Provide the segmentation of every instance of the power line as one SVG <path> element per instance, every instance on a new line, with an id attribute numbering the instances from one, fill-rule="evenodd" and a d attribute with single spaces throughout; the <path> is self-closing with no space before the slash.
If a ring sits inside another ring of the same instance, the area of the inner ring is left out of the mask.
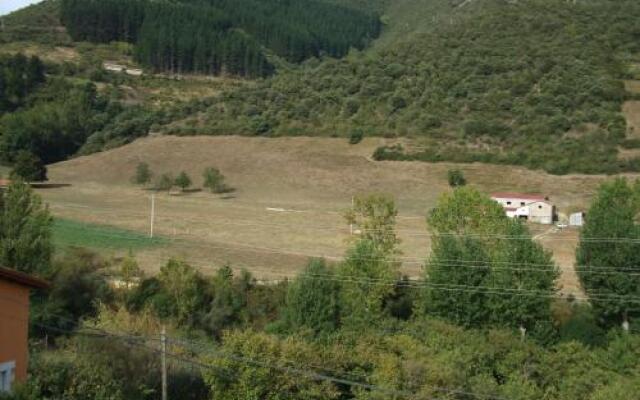
<path id="1" fill-rule="evenodd" d="M 435 284 L 425 280 L 388 280 L 350 276 L 346 276 L 322 274 L 310 274 L 304 273 L 298 275 L 297 278 L 307 280 L 312 279 L 357 284 L 400 287 L 415 289 L 424 289 L 439 290 L 451 292 L 466 292 L 481 293 L 505 296 L 518 296 L 565 299 L 569 296 L 559 294 L 557 291 L 538 291 L 526 289 L 463 285 L 455 285 Z M 603 293 L 591 292 L 588 296 L 570 295 L 575 300 L 623 301 L 640 304 L 640 297 L 634 296 L 617 295 L 607 292 Z M 273 271 L 267 271 L 272 275 L 278 276 L 291 279 L 290 275 Z M 202 264 L 195 267 L 203 268 L 218 269 L 208 265 Z"/>
<path id="2" fill-rule="evenodd" d="M 401 229 L 390 230 L 391 232 L 405 235 L 406 236 L 433 238 L 446 237 L 452 237 L 486 239 L 487 238 L 501 240 L 533 240 L 532 235 L 515 235 L 483 233 L 456 233 L 452 232 L 432 233 L 421 231 Z M 341 232 L 348 236 L 349 230 L 348 226 L 341 227 L 331 226 L 313 226 L 298 224 L 283 224 L 267 223 L 252 221 L 233 220 L 221 222 L 219 220 L 214 222 L 215 226 L 228 226 L 263 227 L 287 229 L 297 228 L 302 229 Z M 593 237 L 567 238 L 557 237 L 553 240 L 568 241 L 574 241 L 578 240 L 590 243 L 619 243 L 640 244 L 640 238 L 626 237 Z M 185 222 L 193 222 L 199 224 L 203 224 L 202 220 L 191 219 L 182 217 L 171 217 L 158 215 L 155 220 L 161 220 Z M 149 218 L 149 214 L 123 214 L 121 209 L 109 209 L 103 208 L 103 210 L 116 211 L 121 215 L 136 216 L 147 219 Z M 375 233 L 376 232 L 389 232 L 389 230 L 383 229 L 360 229 L 361 232 Z M 100 208 L 91 208 L 92 211 Z M 197 231 L 196 227 L 193 230 Z"/>

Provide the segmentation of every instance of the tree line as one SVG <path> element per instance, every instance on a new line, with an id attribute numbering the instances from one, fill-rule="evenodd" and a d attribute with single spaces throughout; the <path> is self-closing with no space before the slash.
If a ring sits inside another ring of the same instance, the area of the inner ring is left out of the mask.
<path id="1" fill-rule="evenodd" d="M 61 18 L 73 39 L 97 42 L 126 41 L 136 44 L 135 58 L 144 65 L 157 71 L 166 71 L 174 73 L 193 72 L 212 74 L 226 73 L 235 75 L 257 77 L 269 75 L 275 68 L 267 59 L 263 47 L 290 61 L 299 62 L 309 57 L 327 54 L 334 56 L 344 56 L 351 47 L 361 48 L 379 34 L 380 27 L 377 18 L 360 12 L 311 0 L 267 1 L 242 0 L 238 1 L 213 0 L 206 2 L 183 1 L 170 3 L 162 2 L 115 0 L 63 0 L 61 8 Z"/>

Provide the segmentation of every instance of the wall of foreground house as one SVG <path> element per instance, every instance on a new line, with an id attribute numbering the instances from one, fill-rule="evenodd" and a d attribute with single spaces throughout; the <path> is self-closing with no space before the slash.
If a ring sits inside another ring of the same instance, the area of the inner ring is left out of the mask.
<path id="1" fill-rule="evenodd" d="M 27 374 L 28 352 L 28 329 L 29 307 L 29 288 L 12 282 L 8 282 L 0 279 L 0 366 L 15 363 L 14 382 L 22 382 L 26 380 Z"/>

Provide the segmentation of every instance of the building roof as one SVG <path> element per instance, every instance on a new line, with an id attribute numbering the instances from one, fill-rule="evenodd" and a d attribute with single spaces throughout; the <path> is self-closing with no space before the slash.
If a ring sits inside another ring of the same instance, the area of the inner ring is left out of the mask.
<path id="1" fill-rule="evenodd" d="M 21 272 L 11 269 L 4 268 L 0 267 L 0 280 L 8 281 L 14 283 L 31 288 L 38 289 L 44 289 L 50 286 L 48 282 Z"/>
<path id="2" fill-rule="evenodd" d="M 548 200 L 548 197 L 543 195 L 537 194 L 529 194 L 513 192 L 498 192 L 490 194 L 492 198 L 511 199 L 519 199 L 539 201 L 544 201 Z"/>

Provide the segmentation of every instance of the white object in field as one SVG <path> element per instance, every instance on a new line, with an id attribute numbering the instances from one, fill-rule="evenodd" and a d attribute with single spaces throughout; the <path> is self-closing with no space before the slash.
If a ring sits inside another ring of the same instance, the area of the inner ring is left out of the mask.
<path id="1" fill-rule="evenodd" d="M 578 213 L 574 213 L 570 215 L 569 221 L 569 225 L 572 226 L 583 226 L 584 224 L 584 219 L 585 215 L 582 211 Z"/>
<path id="2" fill-rule="evenodd" d="M 291 209 L 278 208 L 272 207 L 267 207 L 266 210 L 272 212 L 281 212 L 298 213 L 302 213 L 306 211 L 295 210 Z"/>

